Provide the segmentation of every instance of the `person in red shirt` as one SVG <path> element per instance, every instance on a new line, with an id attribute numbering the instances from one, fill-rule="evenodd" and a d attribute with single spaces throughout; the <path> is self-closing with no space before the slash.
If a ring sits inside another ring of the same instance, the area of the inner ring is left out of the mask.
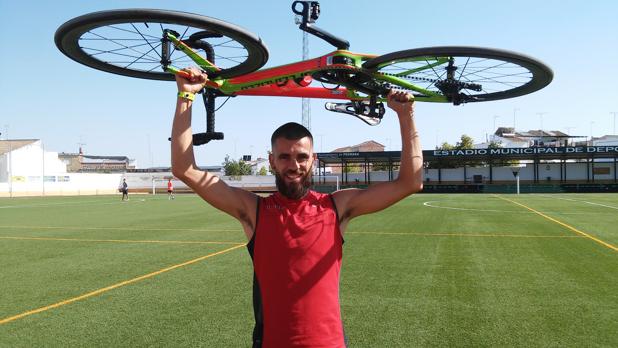
<path id="1" fill-rule="evenodd" d="M 175 199 L 174 193 L 174 189 L 173 184 L 171 180 L 172 179 L 168 179 L 167 188 L 168 196 L 168 200 L 172 200 Z"/>
<path id="2" fill-rule="evenodd" d="M 254 311 L 256 323 L 253 334 L 253 347 L 273 348 L 302 347 L 346 347 L 339 301 L 339 283 L 344 232 L 350 220 L 358 216 L 379 211 L 422 189 L 422 151 L 414 120 L 413 97 L 404 91 L 390 91 L 387 104 L 398 116 L 402 141 L 402 150 L 399 176 L 393 181 L 374 184 L 365 189 L 347 189 L 328 194 L 323 194 L 310 190 L 312 170 L 315 158 L 312 134 L 304 127 L 295 123 L 288 123 L 278 128 L 271 137 L 272 152 L 269 156 L 269 162 L 275 174 L 278 192 L 268 197 L 262 198 L 251 192 L 230 186 L 213 174 L 200 170 L 195 163 L 192 144 L 191 117 L 192 99 L 186 96 L 202 90 L 208 77 L 196 68 L 184 69 L 192 76 L 188 79 L 177 76 L 178 96 L 172 130 L 171 152 L 172 156 L 172 172 L 211 205 L 237 219 L 241 224 L 248 241 L 247 245 L 254 264 Z"/>

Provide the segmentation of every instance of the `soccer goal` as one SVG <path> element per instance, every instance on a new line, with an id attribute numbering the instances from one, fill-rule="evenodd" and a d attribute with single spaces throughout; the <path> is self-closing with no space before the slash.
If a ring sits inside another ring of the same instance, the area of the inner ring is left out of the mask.
<path id="1" fill-rule="evenodd" d="M 318 191 L 323 191 L 332 192 L 336 191 L 340 189 L 340 185 L 339 183 L 340 177 L 336 175 L 314 175 L 312 179 L 313 179 L 313 184 L 314 188 Z"/>
<path id="2" fill-rule="evenodd" d="M 180 193 L 190 191 L 190 189 L 183 182 L 176 178 L 154 178 L 153 176 L 152 181 L 151 193 L 154 195 L 159 194 L 163 194 L 161 193 L 167 194 L 167 188 L 168 180 L 171 179 L 174 191 L 174 193 Z"/>

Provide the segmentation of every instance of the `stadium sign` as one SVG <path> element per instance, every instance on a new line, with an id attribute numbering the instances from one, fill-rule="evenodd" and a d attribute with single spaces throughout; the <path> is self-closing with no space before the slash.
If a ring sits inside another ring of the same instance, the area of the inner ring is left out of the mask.
<path id="1" fill-rule="evenodd" d="M 566 154 L 583 153 L 606 154 L 614 154 L 618 153 L 618 146 L 577 146 L 573 147 L 539 147 L 517 148 L 468 149 L 454 150 L 433 150 L 433 156 L 468 156 L 491 155 L 523 155 L 546 154 Z"/>

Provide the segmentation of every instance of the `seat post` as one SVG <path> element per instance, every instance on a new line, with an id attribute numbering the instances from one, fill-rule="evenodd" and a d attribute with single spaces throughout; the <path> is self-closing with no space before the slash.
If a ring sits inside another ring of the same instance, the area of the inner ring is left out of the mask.
<path id="1" fill-rule="evenodd" d="M 320 38 L 331 44 L 340 50 L 348 50 L 350 45 L 348 41 L 340 38 L 312 24 L 318 19 L 320 12 L 319 1 L 293 1 L 292 8 L 293 12 L 302 18 L 299 28 L 304 31 Z M 298 8 L 300 5 L 302 8 Z"/>

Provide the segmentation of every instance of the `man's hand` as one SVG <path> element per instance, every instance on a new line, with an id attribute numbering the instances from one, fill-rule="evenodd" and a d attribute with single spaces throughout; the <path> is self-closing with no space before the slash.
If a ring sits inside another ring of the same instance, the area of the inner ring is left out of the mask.
<path id="1" fill-rule="evenodd" d="M 414 96 L 408 92 L 391 90 L 387 97 L 387 106 L 396 112 L 399 117 L 409 117 L 413 114 L 413 110 Z"/>
<path id="2" fill-rule="evenodd" d="M 188 79 L 180 76 L 176 74 L 176 80 L 179 92 L 184 92 L 197 93 L 203 89 L 206 84 L 207 78 L 207 74 L 198 69 L 194 67 L 186 68 L 181 70 L 191 75 Z"/>

